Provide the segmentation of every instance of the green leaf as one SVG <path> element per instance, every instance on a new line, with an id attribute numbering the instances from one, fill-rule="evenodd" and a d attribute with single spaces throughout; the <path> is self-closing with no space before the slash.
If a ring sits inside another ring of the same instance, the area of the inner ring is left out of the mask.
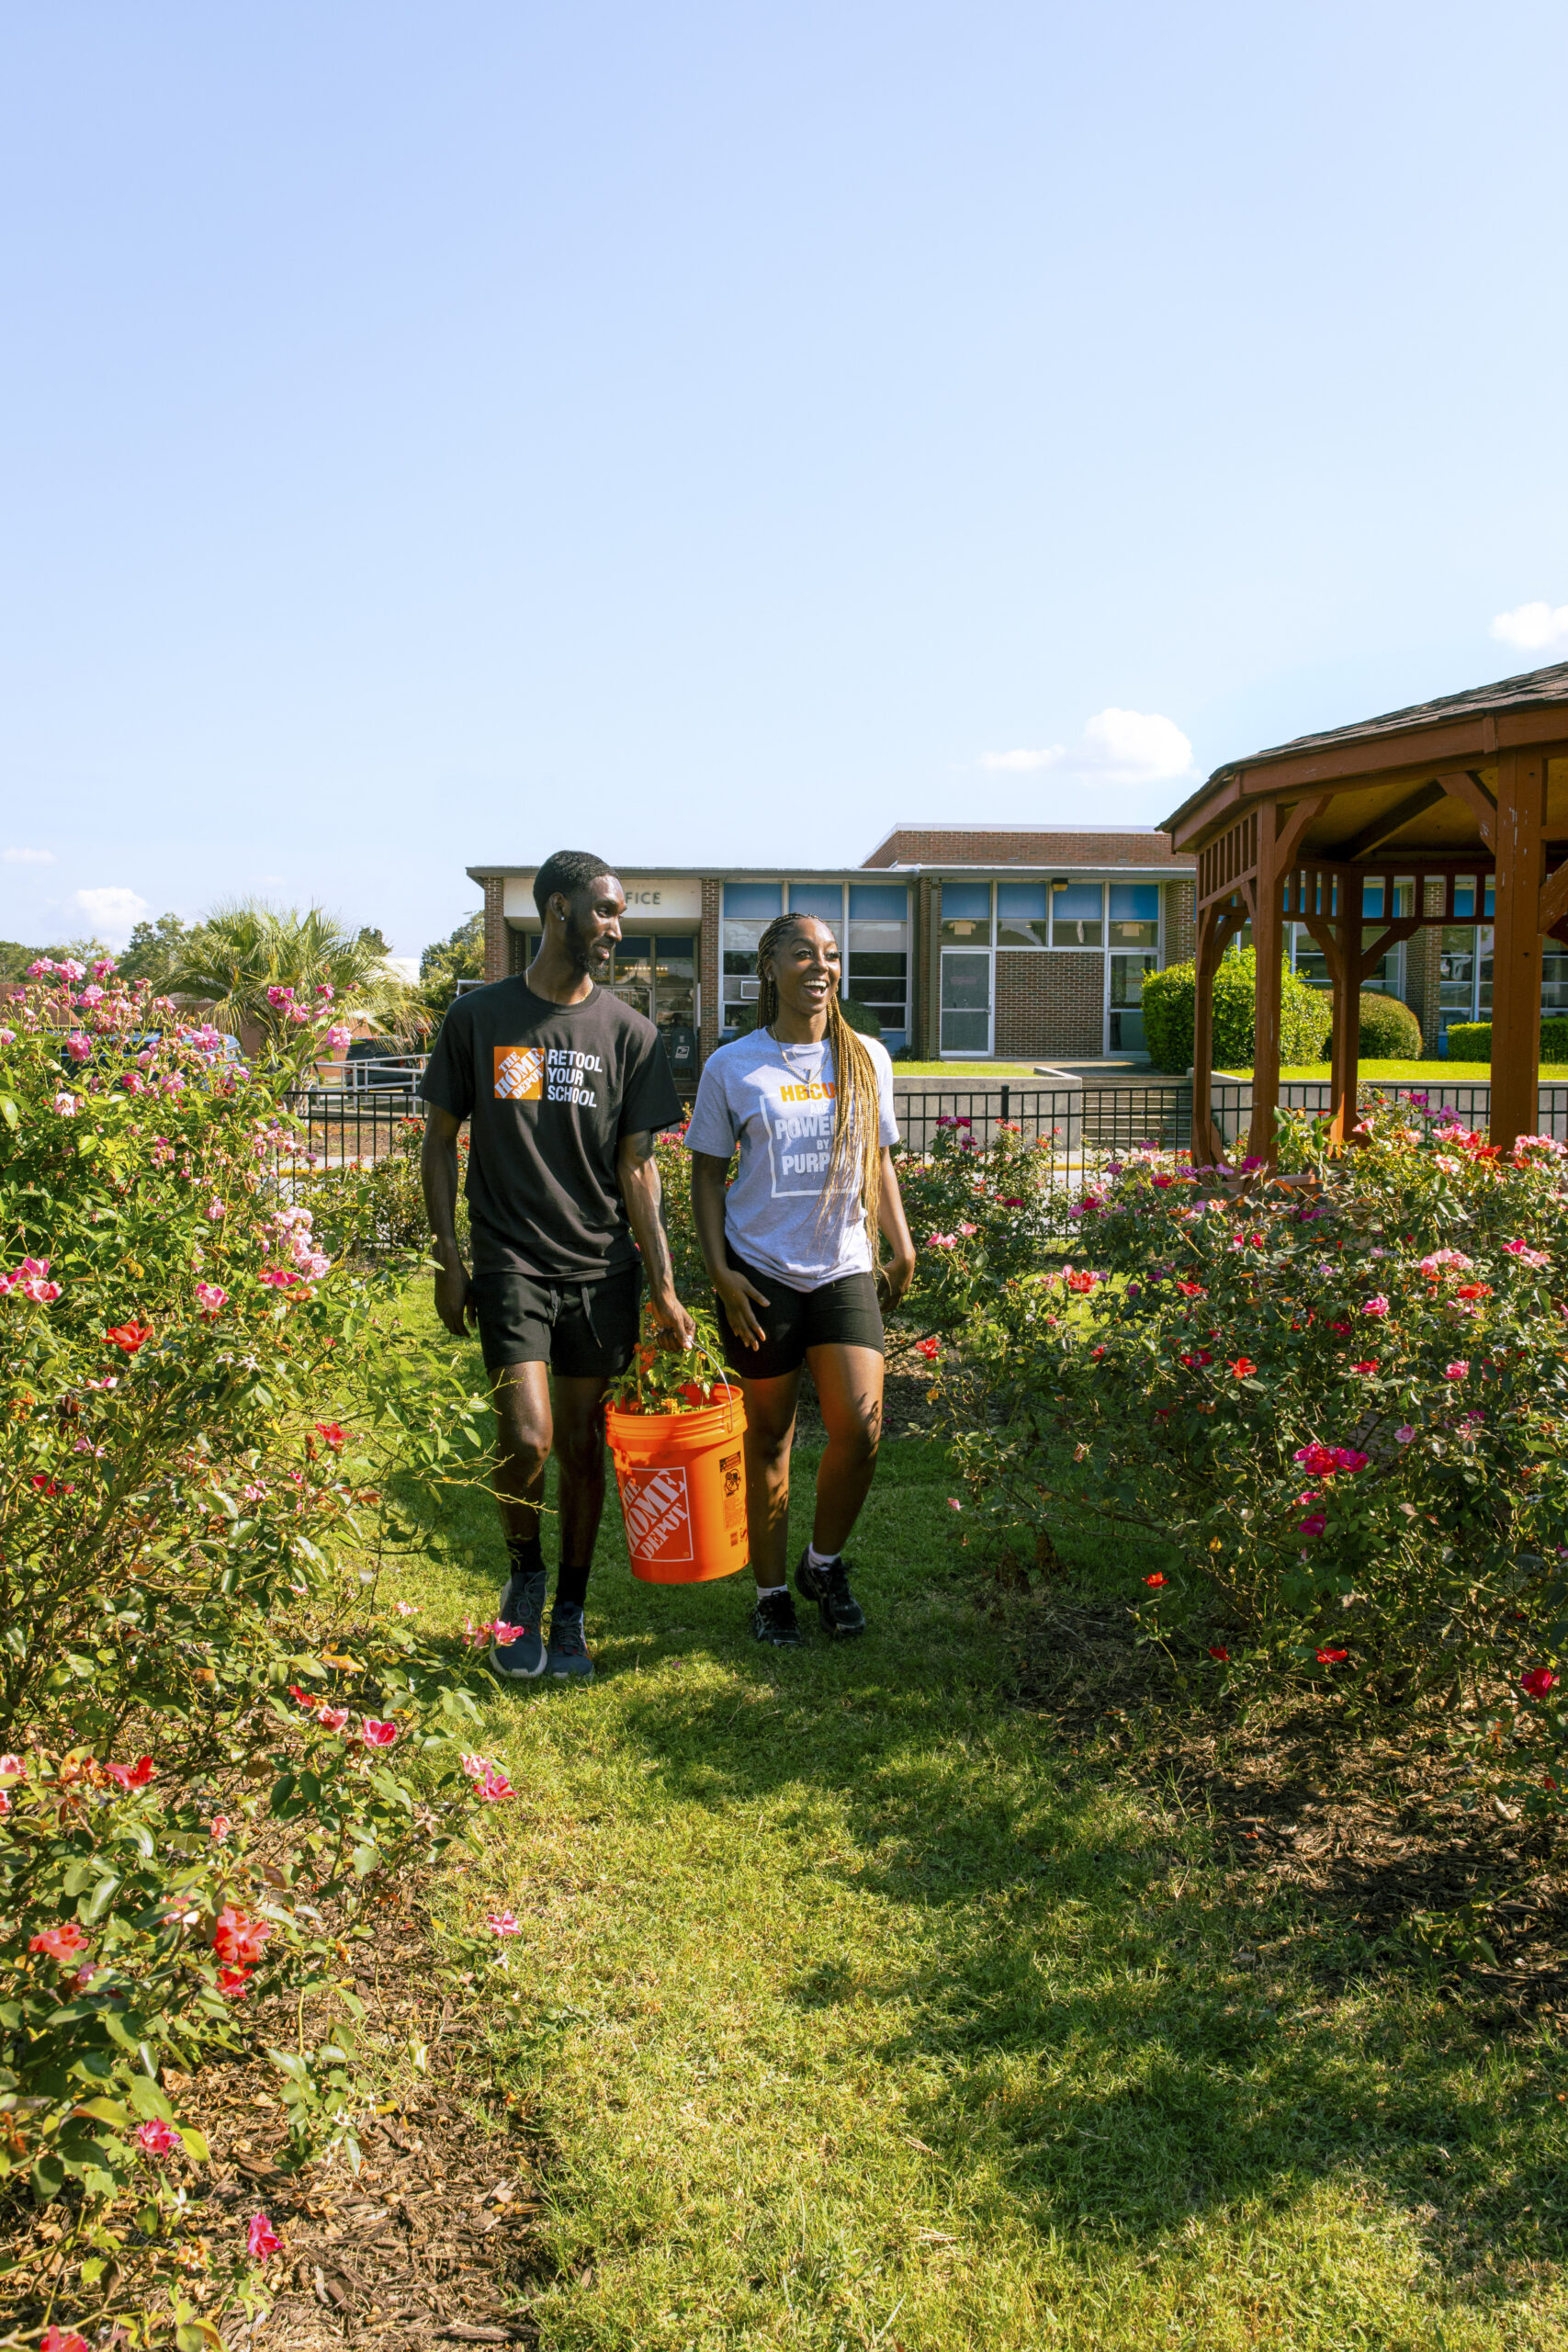
<path id="1" fill-rule="evenodd" d="M 81 2103 L 79 2112 L 89 2116 L 119 2129 L 129 2129 L 132 2120 L 130 2112 L 122 2103 L 104 2098 L 96 2098 Z"/>
<path id="2" fill-rule="evenodd" d="M 209 2145 L 205 2136 L 197 2128 L 181 2125 L 176 2128 L 189 2155 L 194 2162 L 200 2164 L 208 2163 L 210 2159 Z"/>

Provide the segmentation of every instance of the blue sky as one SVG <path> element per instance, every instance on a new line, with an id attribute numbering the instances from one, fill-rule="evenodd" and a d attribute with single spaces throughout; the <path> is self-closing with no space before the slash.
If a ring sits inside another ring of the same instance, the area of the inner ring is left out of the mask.
<path id="1" fill-rule="evenodd" d="M 565 842 L 629 863 L 856 861 L 898 819 L 1142 823 L 1168 812 L 1199 772 L 1269 741 L 1568 656 L 1561 115 L 1568 18 L 1553 6 L 1080 6 L 865 0 L 630 5 L 109 6 L 7 11 L 0 35 L 0 265 L 7 361 L 0 375 L 0 934 L 37 941 L 246 893 L 328 903 L 414 953 L 476 903 L 468 862 L 531 860 Z"/>

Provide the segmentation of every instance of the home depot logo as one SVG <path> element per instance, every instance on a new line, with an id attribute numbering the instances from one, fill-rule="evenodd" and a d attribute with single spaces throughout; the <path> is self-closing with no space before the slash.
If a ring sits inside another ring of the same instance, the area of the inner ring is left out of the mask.
<path id="1" fill-rule="evenodd" d="M 684 1467 L 621 1471 L 621 1496 L 629 1547 L 634 1558 L 648 1563 L 689 1562 L 692 1558 L 689 1498 Z"/>
<path id="2" fill-rule="evenodd" d="M 510 1101 L 538 1101 L 542 1097 L 546 1051 L 541 1047 L 514 1046 L 494 1048 L 494 1091 L 496 1099 Z"/>

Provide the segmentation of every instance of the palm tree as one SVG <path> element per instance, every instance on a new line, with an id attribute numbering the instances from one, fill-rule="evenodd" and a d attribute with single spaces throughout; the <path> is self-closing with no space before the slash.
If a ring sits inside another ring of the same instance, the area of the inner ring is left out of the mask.
<path id="1" fill-rule="evenodd" d="M 277 910 L 254 900 L 219 906 L 180 941 L 165 986 L 210 1002 L 215 1025 L 258 1041 L 265 1050 L 278 1051 L 302 1034 L 288 1020 L 289 1002 L 315 1009 L 328 1000 L 337 1013 L 361 1012 L 389 1027 L 416 1023 L 419 1011 L 409 985 L 389 968 L 379 933 L 352 930 L 317 906 L 305 910 Z M 274 1003 L 268 991 L 292 990 L 291 999 Z M 322 986 L 333 991 L 330 1000 L 321 998 Z"/>

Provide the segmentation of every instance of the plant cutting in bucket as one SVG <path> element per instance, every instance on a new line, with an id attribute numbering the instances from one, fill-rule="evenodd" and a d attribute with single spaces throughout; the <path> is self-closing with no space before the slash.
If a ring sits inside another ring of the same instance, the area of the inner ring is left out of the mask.
<path id="1" fill-rule="evenodd" d="M 627 1371 L 610 1389 L 604 1415 L 634 1577 L 652 1583 L 681 1584 L 726 1577 L 749 1565 L 742 1439 L 746 1425 L 740 1390 L 725 1376 L 716 1354 L 716 1335 L 709 1318 L 698 1314 L 694 1344 L 686 1351 L 661 1348 L 645 1309 L 643 1338 Z"/>

